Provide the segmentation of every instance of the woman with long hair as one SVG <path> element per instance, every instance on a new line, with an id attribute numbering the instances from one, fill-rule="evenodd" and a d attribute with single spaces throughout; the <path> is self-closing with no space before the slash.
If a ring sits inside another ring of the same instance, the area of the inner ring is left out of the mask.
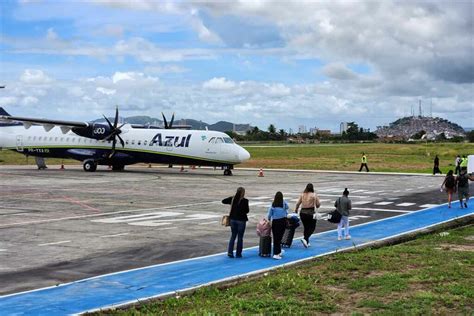
<path id="1" fill-rule="evenodd" d="M 278 260 L 282 259 L 283 252 L 281 248 L 281 242 L 286 226 L 286 220 L 288 213 L 289 208 L 287 203 L 288 202 L 284 201 L 282 192 L 278 191 L 275 195 L 272 205 L 268 208 L 268 214 L 267 218 L 272 221 L 273 247 L 273 258 Z"/>
<path id="2" fill-rule="evenodd" d="M 303 224 L 304 230 L 304 237 L 301 241 L 306 249 L 310 246 L 309 237 L 314 233 L 316 226 L 315 209 L 320 207 L 320 202 L 318 196 L 315 194 L 313 184 L 309 182 L 297 201 L 295 209 L 295 213 L 297 213 L 300 206 L 301 206 L 300 215 L 301 220 Z"/>
<path id="3" fill-rule="evenodd" d="M 444 187 L 448 195 L 448 208 L 451 208 L 451 204 L 453 193 L 457 192 L 456 191 L 456 179 L 454 176 L 453 170 L 449 170 L 441 186 L 441 190 L 443 190 L 443 186 Z"/>
<path id="4" fill-rule="evenodd" d="M 231 235 L 228 246 L 228 257 L 234 258 L 234 247 L 236 237 L 237 241 L 236 258 L 242 258 L 243 242 L 243 238 L 245 231 L 246 227 L 246 223 L 248 220 L 247 214 L 249 213 L 249 204 L 248 199 L 245 198 L 245 190 L 243 187 L 239 187 L 236 192 L 235 195 L 222 200 L 223 204 L 231 204 L 230 216 L 229 214 L 230 219 Z"/>

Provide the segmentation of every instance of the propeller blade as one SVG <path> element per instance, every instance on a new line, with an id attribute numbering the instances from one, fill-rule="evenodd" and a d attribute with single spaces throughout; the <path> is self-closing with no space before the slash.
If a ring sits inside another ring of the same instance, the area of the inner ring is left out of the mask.
<path id="1" fill-rule="evenodd" d="M 112 150 L 110 156 L 109 154 L 109 159 L 113 157 L 115 154 L 116 140 L 115 136 L 113 139 L 112 146 Z"/>
<path id="2" fill-rule="evenodd" d="M 113 126 L 108 118 L 104 115 L 103 115 L 105 119 L 109 125 L 112 130 L 113 128 Z"/>
<path id="3" fill-rule="evenodd" d="M 175 113 L 173 113 L 170 123 L 168 128 L 171 129 L 174 121 Z"/>
<path id="4" fill-rule="evenodd" d="M 167 129 L 168 129 L 168 124 L 165 116 L 162 111 L 161 115 L 162 114 L 164 124 L 164 128 Z"/>
<path id="5" fill-rule="evenodd" d="M 116 113 L 114 121 L 114 128 L 118 128 L 117 127 L 119 116 L 119 114 L 118 107 L 116 107 Z"/>
<path id="6" fill-rule="evenodd" d="M 124 149 L 125 144 L 124 140 L 118 135 L 116 136 L 118 137 L 121 144 Z"/>

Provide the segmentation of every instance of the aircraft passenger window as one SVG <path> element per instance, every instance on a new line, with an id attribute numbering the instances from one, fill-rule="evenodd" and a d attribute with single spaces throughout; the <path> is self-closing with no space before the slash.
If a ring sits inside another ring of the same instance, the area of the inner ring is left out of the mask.
<path id="1" fill-rule="evenodd" d="M 130 144 L 129 143 L 129 140 L 128 139 L 125 141 L 126 145 Z"/>
<path id="2" fill-rule="evenodd" d="M 215 141 L 215 137 L 211 137 L 209 141 L 209 143 L 214 143 Z"/>
<path id="3" fill-rule="evenodd" d="M 137 143 L 137 145 L 141 145 L 141 141 L 140 139 Z"/>
<path id="4" fill-rule="evenodd" d="M 133 146 L 135 144 L 135 140 L 132 140 L 131 143 Z"/>
<path id="5" fill-rule="evenodd" d="M 58 137 L 55 137 L 55 141 L 57 142 L 58 141 Z"/>
<path id="6" fill-rule="evenodd" d="M 67 137 L 66 140 L 66 142 L 69 142 L 69 137 Z"/>
<path id="7" fill-rule="evenodd" d="M 145 140 L 143 144 L 146 146 L 147 144 L 147 140 Z"/>
<path id="8" fill-rule="evenodd" d="M 62 136 L 60 139 L 61 143 L 62 142 L 64 138 Z"/>
<path id="9" fill-rule="evenodd" d="M 41 135 L 38 139 L 40 142 L 42 139 Z"/>
<path id="10" fill-rule="evenodd" d="M 29 135 L 28 140 L 31 140 L 31 136 L 30 137 Z"/>
<path id="11" fill-rule="evenodd" d="M 72 138 L 72 142 L 74 143 L 75 142 L 75 138 Z"/>
<path id="12" fill-rule="evenodd" d="M 36 140 L 36 136 L 35 137 L 34 135 L 33 140 Z"/>
<path id="13" fill-rule="evenodd" d="M 230 144 L 234 143 L 233 142 L 233 140 L 232 139 L 228 137 L 224 137 L 224 142 Z"/>
<path id="14" fill-rule="evenodd" d="M 50 136 L 49 141 L 52 141 L 53 139 L 53 137 L 51 137 Z"/>
<path id="15" fill-rule="evenodd" d="M 218 137 L 220 138 L 216 138 L 216 144 L 219 144 L 224 142 L 222 138 Z"/>

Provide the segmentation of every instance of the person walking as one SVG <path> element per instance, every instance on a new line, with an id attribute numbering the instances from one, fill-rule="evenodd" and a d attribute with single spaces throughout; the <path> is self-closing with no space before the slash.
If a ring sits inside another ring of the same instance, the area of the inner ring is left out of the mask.
<path id="1" fill-rule="evenodd" d="M 461 170 L 461 165 L 460 167 L 462 159 L 459 154 L 458 156 L 457 154 L 457 156 L 455 160 L 455 169 L 454 173 L 457 175 L 459 175 Z"/>
<path id="2" fill-rule="evenodd" d="M 308 183 L 305 189 L 297 201 L 295 209 L 295 213 L 298 213 L 298 210 L 301 205 L 301 209 L 299 213 L 304 229 L 304 236 L 301 240 L 305 248 L 308 248 L 310 245 L 309 239 L 314 232 L 316 227 L 317 221 L 315 217 L 315 208 L 320 208 L 320 203 L 319 198 L 314 191 L 313 183 Z"/>
<path id="3" fill-rule="evenodd" d="M 452 194 L 456 192 L 456 179 L 453 174 L 453 170 L 449 170 L 441 186 L 441 190 L 443 190 L 443 186 L 448 195 L 448 208 L 451 208 L 452 196 L 454 195 Z"/>
<path id="4" fill-rule="evenodd" d="M 346 240 L 352 239 L 349 233 L 349 212 L 351 209 L 351 200 L 348 198 L 349 192 L 347 188 L 345 188 L 344 192 L 343 190 L 343 195 L 336 200 L 335 205 L 335 206 L 337 210 L 342 216 L 337 228 L 338 236 L 338 240 L 342 240 L 342 230 L 344 227 L 344 235 Z"/>
<path id="5" fill-rule="evenodd" d="M 459 199 L 461 209 L 462 207 L 467 208 L 468 206 L 468 201 L 470 196 L 469 191 L 469 181 L 470 177 L 468 176 L 467 171 L 466 169 L 461 168 L 461 172 L 459 176 L 456 179 L 457 188 Z M 463 202 L 463 198 L 465 198 L 464 204 Z"/>
<path id="6" fill-rule="evenodd" d="M 436 155 L 434 159 L 433 174 L 433 175 L 438 174 L 436 173 L 442 174 L 441 170 L 439 168 L 439 159 L 437 155 Z"/>
<path id="7" fill-rule="evenodd" d="M 248 220 L 247 214 L 249 213 L 249 201 L 245 197 L 245 190 L 243 187 L 239 187 L 237 190 L 235 195 L 224 199 L 222 201 L 223 204 L 231 204 L 230 219 L 231 235 L 228 246 L 228 257 L 234 258 L 234 246 L 236 237 L 237 237 L 237 241 L 236 258 L 242 258 L 243 243 L 243 239 L 246 227 L 246 223 Z"/>
<path id="8" fill-rule="evenodd" d="M 288 211 L 289 207 L 286 201 L 284 201 L 282 192 L 278 191 L 275 195 L 272 205 L 268 208 L 268 214 L 267 218 L 272 221 L 273 247 L 273 258 L 278 260 L 282 259 L 283 252 L 281 248 L 281 241 L 286 227 Z"/>
<path id="9" fill-rule="evenodd" d="M 367 163 L 367 155 L 366 157 L 365 153 L 362 153 L 361 161 L 361 165 L 359 171 L 359 172 L 363 170 L 362 169 L 364 166 L 366 170 L 366 172 L 369 172 L 369 169 Z"/>

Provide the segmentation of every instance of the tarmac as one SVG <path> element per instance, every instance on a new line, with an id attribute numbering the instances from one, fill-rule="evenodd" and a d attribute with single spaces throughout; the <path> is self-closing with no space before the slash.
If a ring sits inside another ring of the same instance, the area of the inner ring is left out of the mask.
<path id="1" fill-rule="evenodd" d="M 256 170 L 234 170 L 234 177 L 224 177 L 221 170 L 203 169 L 188 169 L 181 173 L 179 169 L 130 167 L 124 172 L 113 172 L 104 168 L 94 173 L 86 173 L 79 167 L 67 167 L 66 171 L 53 168 L 39 171 L 32 167 L 4 166 L 0 168 L 1 181 L 0 185 L 0 259 L 0 307 L 7 295 L 49 287 L 108 274 L 163 264 L 170 265 L 190 259 L 215 255 L 220 259 L 228 241 L 229 231 L 220 225 L 220 217 L 228 212 L 228 206 L 220 204 L 222 199 L 233 194 L 238 186 L 243 186 L 250 201 L 250 217 L 244 241 L 245 248 L 257 245 L 258 241 L 255 231 L 257 221 L 264 216 L 276 191 L 281 191 L 293 209 L 298 196 L 308 182 L 313 182 L 322 202 L 321 214 L 332 210 L 335 199 L 340 196 L 346 186 L 351 192 L 352 203 L 351 226 L 418 213 L 417 211 L 439 207 L 446 202 L 446 195 L 438 190 L 443 178 L 438 176 L 385 174 L 272 171 L 265 171 L 265 177 L 257 177 Z M 316 231 L 331 239 L 335 225 L 319 220 Z M 301 227 L 297 230 L 296 239 L 302 235 Z M 366 241 L 353 239 L 362 244 Z"/>

